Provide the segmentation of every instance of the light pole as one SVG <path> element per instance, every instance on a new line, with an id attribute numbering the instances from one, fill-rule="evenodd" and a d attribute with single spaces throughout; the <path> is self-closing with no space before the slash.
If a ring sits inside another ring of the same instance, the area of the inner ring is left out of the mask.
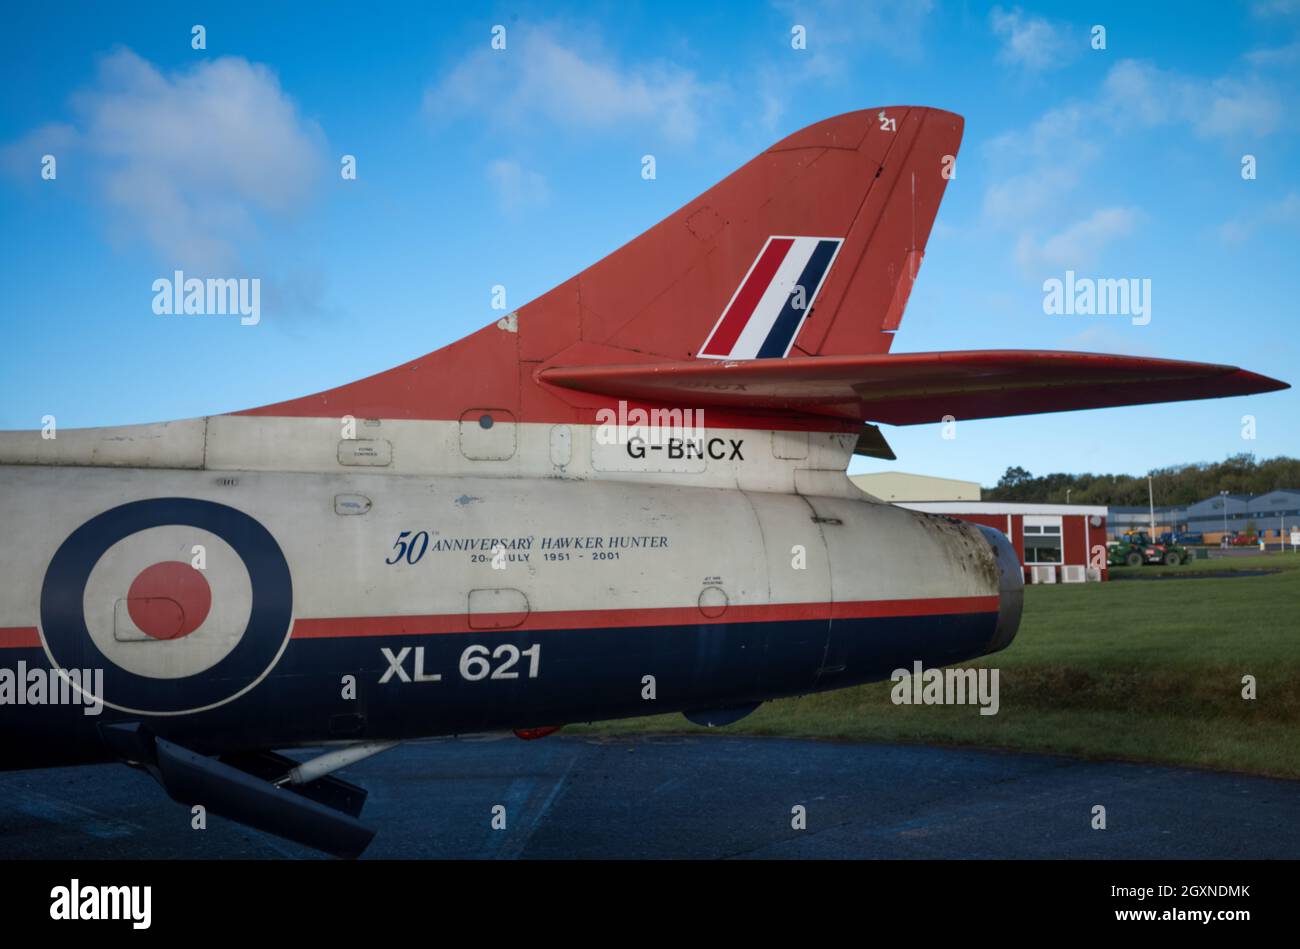
<path id="1" fill-rule="evenodd" d="M 1148 478 L 1149 498 L 1150 526 L 1151 539 L 1154 544 L 1155 541 L 1155 530 L 1154 507 L 1152 478 L 1149 474 Z"/>
<path id="2" fill-rule="evenodd" d="M 1223 536 L 1221 539 L 1221 547 L 1227 547 L 1227 497 L 1228 493 L 1225 489 L 1219 492 L 1222 499 L 1223 511 Z"/>

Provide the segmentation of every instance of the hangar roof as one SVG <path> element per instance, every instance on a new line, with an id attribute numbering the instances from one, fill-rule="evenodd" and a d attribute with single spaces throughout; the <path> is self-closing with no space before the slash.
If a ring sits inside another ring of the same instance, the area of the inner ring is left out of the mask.
<path id="1" fill-rule="evenodd" d="M 999 502 L 947 501 L 949 502 L 898 502 L 896 506 L 929 513 L 1010 515 L 1034 514 L 1039 515 L 1058 515 L 1106 516 L 1107 510 L 1106 506 Z"/>

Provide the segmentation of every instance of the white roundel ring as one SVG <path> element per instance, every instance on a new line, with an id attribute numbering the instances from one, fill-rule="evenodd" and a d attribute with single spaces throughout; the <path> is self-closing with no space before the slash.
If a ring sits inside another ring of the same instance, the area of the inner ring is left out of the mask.
<path id="1" fill-rule="evenodd" d="M 115 665 L 139 676 L 151 678 L 181 678 L 202 673 L 230 654 L 246 630 L 251 611 L 252 589 L 247 569 L 233 548 L 213 532 L 188 526 L 170 525 L 141 530 L 124 538 L 105 551 L 91 571 L 83 593 L 83 610 L 89 634 L 96 648 Z M 203 564 L 199 570 L 192 565 L 196 557 Z"/>
<path id="2" fill-rule="evenodd" d="M 162 498 L 127 503 L 92 518 L 67 537 L 50 562 L 41 591 L 41 639 L 56 668 L 103 670 L 103 700 L 107 706 L 131 713 L 170 715 L 199 711 L 232 701 L 265 678 L 287 646 L 292 616 L 292 587 L 288 564 L 271 534 L 255 518 L 224 504 L 187 498 Z"/>

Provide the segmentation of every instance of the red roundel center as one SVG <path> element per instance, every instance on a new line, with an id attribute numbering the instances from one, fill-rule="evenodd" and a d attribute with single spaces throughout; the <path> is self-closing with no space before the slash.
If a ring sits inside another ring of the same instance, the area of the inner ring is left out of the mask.
<path id="1" fill-rule="evenodd" d="M 211 604 L 211 590 L 204 575 L 188 563 L 171 561 L 157 563 L 141 571 L 129 588 L 127 605 L 131 619 L 141 631 L 153 638 L 163 640 L 177 639 L 187 635 L 199 627 L 207 617 Z"/>

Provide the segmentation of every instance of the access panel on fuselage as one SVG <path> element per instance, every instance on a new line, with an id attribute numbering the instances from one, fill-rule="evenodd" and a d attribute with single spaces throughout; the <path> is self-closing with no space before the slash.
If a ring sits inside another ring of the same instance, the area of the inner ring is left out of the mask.
<path id="1" fill-rule="evenodd" d="M 773 693 L 798 694 L 811 690 L 817 681 L 825 659 L 830 626 L 831 588 L 831 564 L 822 530 L 813 507 L 802 496 L 751 492 L 751 499 L 761 527 L 766 570 L 768 577 L 771 621 L 764 638 L 764 685 Z"/>
<path id="2" fill-rule="evenodd" d="M 888 678 L 893 670 L 921 661 L 925 667 L 944 665 L 981 655 L 996 628 L 998 583 L 996 560 L 991 547 L 975 527 L 941 515 L 921 514 L 876 501 L 809 497 L 825 536 L 831 564 L 831 584 L 834 607 L 827 655 L 819 689 Z"/>

